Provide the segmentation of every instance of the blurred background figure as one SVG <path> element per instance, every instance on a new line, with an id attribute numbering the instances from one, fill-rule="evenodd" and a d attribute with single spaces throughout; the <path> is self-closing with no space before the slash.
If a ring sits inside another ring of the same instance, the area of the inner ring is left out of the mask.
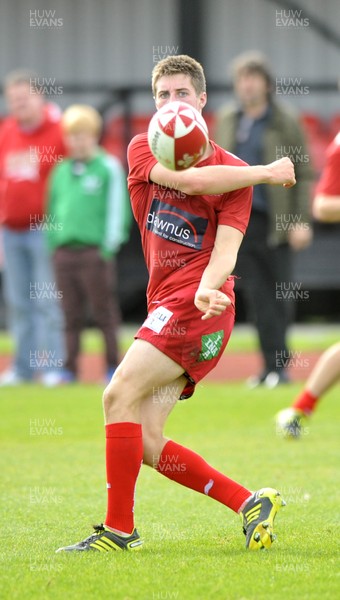
<path id="1" fill-rule="evenodd" d="M 15 385 L 41 377 L 42 383 L 49 386 L 59 383 L 64 354 L 62 328 L 62 318 L 55 287 L 55 280 L 43 230 L 48 224 L 44 223 L 44 202 L 47 177 L 54 164 L 62 159 L 64 152 L 60 124 L 60 111 L 57 106 L 45 103 L 37 75 L 31 71 L 12 71 L 4 81 L 5 95 L 10 116 L 3 123 L 0 134 L 0 222 L 2 226 L 4 268 L 4 295 L 10 330 L 15 342 L 15 353 L 12 366 L 0 376 L 0 386 Z"/>
<path id="2" fill-rule="evenodd" d="M 308 378 L 303 389 L 295 399 L 291 407 L 280 411 L 276 417 L 277 433 L 287 437 L 299 437 L 303 431 L 303 424 L 306 418 L 312 415 L 320 398 L 340 379 L 340 342 L 334 344 L 322 354 Z M 323 223 L 340 223 L 340 132 L 329 146 L 327 153 L 327 161 L 320 180 L 317 185 L 313 208 L 313 217 Z"/>
<path id="3" fill-rule="evenodd" d="M 247 310 L 256 327 L 264 363 L 262 372 L 248 380 L 250 388 L 262 384 L 272 387 L 289 381 L 285 368 L 289 355 L 286 338 L 287 328 L 292 318 L 292 303 L 277 298 L 277 290 L 288 289 L 292 282 L 292 263 L 291 250 L 296 251 L 304 249 L 309 245 L 312 236 L 309 220 L 310 186 L 312 175 L 308 160 L 301 162 L 298 158 L 308 156 L 302 129 L 293 111 L 276 103 L 273 96 L 273 75 L 265 56 L 253 50 L 238 56 L 232 63 L 232 72 L 236 103 L 221 108 L 217 115 L 215 139 L 218 144 L 237 155 L 251 165 L 269 163 L 287 154 L 295 162 L 297 185 L 289 190 L 259 185 L 254 188 L 252 211 L 247 233 L 242 243 L 235 271 L 241 278 L 241 285 L 244 290 Z"/>
<path id="4" fill-rule="evenodd" d="M 69 158 L 55 168 L 51 176 L 48 207 L 48 214 L 58 226 L 48 231 L 48 243 L 53 255 L 53 260 L 57 276 L 58 287 L 61 293 L 66 326 L 66 338 L 67 354 L 63 376 L 64 382 L 74 382 L 78 377 L 78 360 L 80 349 L 80 335 L 85 323 L 85 311 L 88 300 L 97 325 L 103 334 L 105 343 L 106 379 L 110 380 L 118 363 L 117 332 L 119 313 L 116 291 L 116 271 L 114 257 L 122 243 L 127 241 L 131 221 L 125 173 L 118 160 L 97 146 L 102 126 L 100 114 L 89 105 L 72 105 L 63 113 L 62 124 Z"/>

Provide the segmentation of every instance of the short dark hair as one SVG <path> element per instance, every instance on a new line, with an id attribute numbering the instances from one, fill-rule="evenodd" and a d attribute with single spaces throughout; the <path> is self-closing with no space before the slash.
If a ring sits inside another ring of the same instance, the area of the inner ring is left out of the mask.
<path id="1" fill-rule="evenodd" d="M 175 55 L 173 56 L 168 56 L 157 63 L 153 69 L 152 74 L 152 90 L 155 97 L 156 93 L 156 88 L 157 82 L 161 77 L 182 74 L 190 76 L 192 84 L 197 94 L 198 95 L 206 91 L 206 81 L 202 65 L 193 58 L 187 55 Z"/>

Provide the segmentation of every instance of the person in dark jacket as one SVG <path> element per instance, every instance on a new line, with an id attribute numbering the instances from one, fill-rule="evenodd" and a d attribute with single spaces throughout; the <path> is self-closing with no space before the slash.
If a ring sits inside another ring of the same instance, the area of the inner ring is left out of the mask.
<path id="1" fill-rule="evenodd" d="M 253 51 L 237 56 L 232 65 L 236 103 L 223 106 L 217 114 L 215 138 L 218 144 L 227 150 L 233 152 L 251 165 L 266 163 L 287 154 L 295 164 L 297 185 L 289 190 L 258 185 L 254 189 L 252 209 L 248 230 L 240 250 L 235 272 L 241 278 L 238 283 L 245 292 L 246 307 L 256 327 L 264 363 L 262 372 L 249 379 L 249 386 L 254 387 L 262 383 L 272 387 L 289 380 L 284 365 L 290 362 L 286 338 L 287 329 L 292 317 L 292 302 L 297 295 L 298 285 L 293 281 L 292 266 L 292 252 L 303 250 L 311 243 L 310 211 L 311 183 L 313 176 L 303 132 L 297 117 L 291 108 L 277 103 L 274 97 L 274 84 L 272 72 L 265 56 L 258 52 Z"/>

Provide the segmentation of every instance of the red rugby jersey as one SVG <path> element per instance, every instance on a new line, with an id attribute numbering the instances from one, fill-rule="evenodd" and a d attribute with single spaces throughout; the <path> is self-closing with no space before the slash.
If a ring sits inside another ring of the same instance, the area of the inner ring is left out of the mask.
<path id="1" fill-rule="evenodd" d="M 197 196 L 187 195 L 182 192 L 152 183 L 149 179 L 150 172 L 157 161 L 150 151 L 147 140 L 147 134 L 143 133 L 134 137 L 128 148 L 128 158 L 129 168 L 128 183 L 133 213 L 141 233 L 142 245 L 149 276 L 147 295 L 149 305 L 153 302 L 158 302 L 180 289 L 187 287 L 198 287 L 203 272 L 209 261 L 214 244 L 218 224 L 228 225 L 239 230 L 244 234 L 248 224 L 251 209 L 252 191 L 250 187 L 223 194 Z M 211 142 L 214 151 L 212 155 L 198 164 L 197 168 L 208 165 L 223 165 L 240 166 L 247 165 L 243 161 Z M 221 289 L 226 292 L 233 289 L 233 281 L 230 277 Z"/>

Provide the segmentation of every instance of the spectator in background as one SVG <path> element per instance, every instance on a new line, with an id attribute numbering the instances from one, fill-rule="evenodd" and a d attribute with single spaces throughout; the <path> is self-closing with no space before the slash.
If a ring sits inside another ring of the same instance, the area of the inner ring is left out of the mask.
<path id="1" fill-rule="evenodd" d="M 65 110 L 62 120 L 65 141 L 70 157 L 55 168 L 51 176 L 48 209 L 48 214 L 58 226 L 48 231 L 48 242 L 53 255 L 53 260 L 61 293 L 66 326 L 67 359 L 65 363 L 64 382 L 74 382 L 78 375 L 77 364 L 80 348 L 80 336 L 84 323 L 84 310 L 88 299 L 92 309 L 96 322 L 103 334 L 105 342 L 106 370 L 107 380 L 111 379 L 118 363 L 117 330 L 119 310 L 114 288 L 115 278 L 115 267 L 114 256 L 118 251 L 121 244 L 127 240 L 130 222 L 130 213 L 125 174 L 118 160 L 97 147 L 102 125 L 100 114 L 92 106 L 74 105 Z"/>
<path id="2" fill-rule="evenodd" d="M 15 343 L 15 354 L 12 366 L 0 376 L 0 386 L 14 385 L 33 380 L 40 374 L 42 383 L 49 386 L 59 383 L 64 357 L 62 327 L 62 315 L 58 302 L 55 280 L 43 230 L 49 224 L 44 222 L 44 202 L 46 181 L 51 168 L 63 157 L 64 149 L 60 125 L 60 110 L 54 105 L 45 103 L 37 74 L 27 71 L 14 71 L 8 75 L 5 81 L 5 93 L 10 115 L 3 123 L 0 133 L 0 221 L 2 225 L 4 262 L 4 297 L 9 320 L 9 327 Z"/>
<path id="3" fill-rule="evenodd" d="M 277 291 L 292 284 L 292 261 L 291 250 L 298 251 L 308 247 L 312 236 L 309 219 L 310 186 L 312 175 L 302 130 L 296 117 L 292 111 L 276 103 L 273 97 L 273 75 L 265 57 L 260 53 L 253 51 L 237 56 L 232 65 L 233 78 L 237 104 L 222 107 L 217 116 L 215 137 L 218 144 L 235 154 L 251 165 L 264 164 L 288 154 L 295 164 L 297 185 L 288 190 L 259 185 L 254 188 L 252 209 L 248 230 L 240 249 L 235 273 L 241 276 L 245 291 L 246 307 L 254 319 L 264 363 L 263 371 L 249 380 L 249 384 L 252 388 L 263 383 L 270 387 L 289 381 L 284 366 L 289 357 L 286 339 L 287 328 L 291 319 L 290 304 L 277 298 Z"/>
<path id="4" fill-rule="evenodd" d="M 289 437 L 299 437 L 303 431 L 302 427 L 307 418 L 312 415 L 321 397 L 334 385 L 340 380 L 340 342 L 336 342 L 323 353 L 309 376 L 303 389 L 294 400 L 292 406 L 279 412 L 276 417 L 277 433 Z M 326 165 L 316 189 L 316 194 L 313 205 L 313 216 L 319 221 L 325 223 L 340 223 L 340 132 L 328 148 Z"/>

